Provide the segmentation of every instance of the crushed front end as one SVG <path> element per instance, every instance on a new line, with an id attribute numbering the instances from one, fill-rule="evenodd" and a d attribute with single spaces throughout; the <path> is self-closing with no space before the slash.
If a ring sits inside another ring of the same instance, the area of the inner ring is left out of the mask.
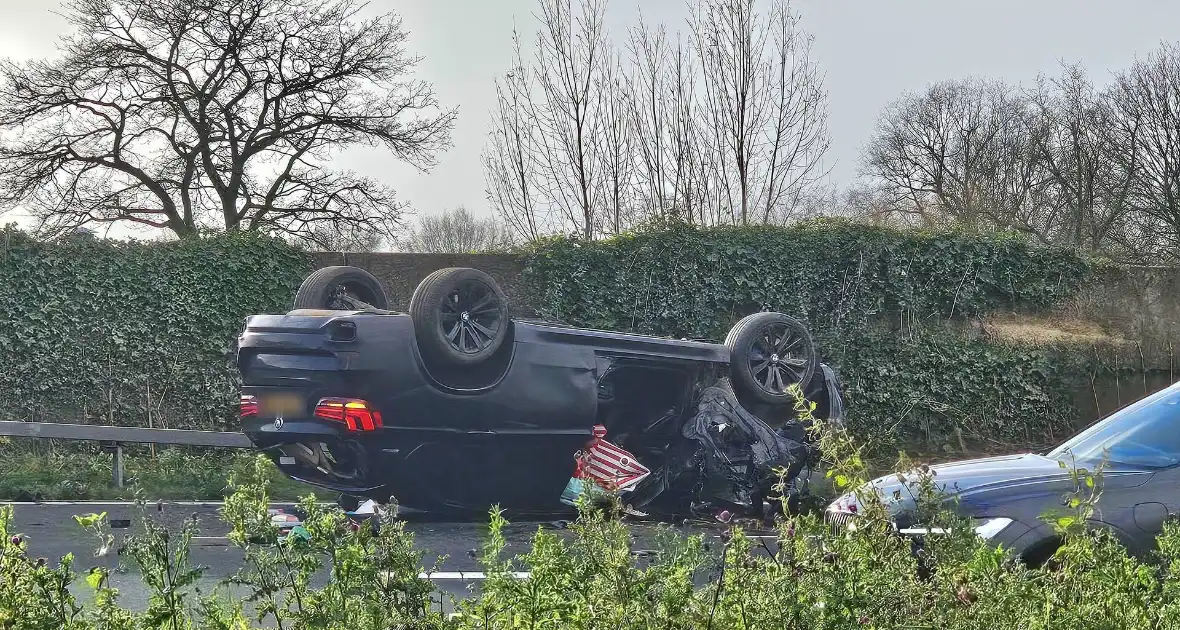
<path id="1" fill-rule="evenodd" d="M 694 389 L 691 402 L 678 418 L 678 428 L 659 453 L 636 450 L 638 461 L 651 467 L 651 472 L 621 497 L 627 508 L 640 513 L 713 515 L 726 513 L 760 517 L 767 506 L 784 499 L 792 505 L 806 492 L 810 472 L 818 454 L 809 434 L 806 420 L 795 411 L 742 402 L 730 385 L 728 379 L 715 373 L 704 373 Z M 816 378 L 804 397 L 817 404 L 813 415 L 829 422 L 842 423 L 844 406 L 835 372 L 823 365 L 823 379 Z M 781 480 L 785 485 L 784 495 L 776 498 L 772 490 Z"/>

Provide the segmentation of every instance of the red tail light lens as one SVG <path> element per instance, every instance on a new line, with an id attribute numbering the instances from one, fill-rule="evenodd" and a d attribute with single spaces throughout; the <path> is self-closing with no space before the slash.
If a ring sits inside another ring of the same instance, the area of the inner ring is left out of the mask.
<path id="1" fill-rule="evenodd" d="M 314 412 L 314 416 L 324 419 L 345 424 L 350 431 L 372 431 L 383 427 L 382 419 L 379 411 L 370 407 L 369 403 L 363 400 L 338 398 L 324 398 L 318 402 Z"/>
<path id="2" fill-rule="evenodd" d="M 240 395 L 240 417 L 244 418 L 252 416 L 257 416 L 259 412 L 258 403 L 256 397 L 252 395 Z"/>

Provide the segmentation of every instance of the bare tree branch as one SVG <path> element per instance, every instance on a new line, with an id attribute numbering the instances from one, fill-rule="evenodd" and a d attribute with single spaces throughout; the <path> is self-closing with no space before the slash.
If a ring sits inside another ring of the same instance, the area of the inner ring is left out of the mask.
<path id="1" fill-rule="evenodd" d="M 513 39 L 515 55 L 515 67 L 496 83 L 497 104 L 492 116 L 492 128 L 481 158 L 484 165 L 487 198 L 493 209 L 516 234 L 529 241 L 539 238 L 548 229 L 538 213 L 535 185 L 536 130 L 532 117 L 532 82 L 530 70 L 522 60 L 518 33 L 514 30 Z"/>
<path id="2" fill-rule="evenodd" d="M 609 64 L 609 44 L 604 25 L 606 0 L 581 0 L 576 10 L 572 0 L 540 0 L 540 31 L 537 38 L 537 68 L 535 76 L 542 97 L 533 103 L 532 115 L 539 127 L 538 188 L 549 203 L 565 214 L 568 221 L 575 225 L 583 238 L 593 238 L 596 223 L 600 172 L 598 142 L 602 141 L 598 132 L 601 121 L 600 102 L 594 91 L 602 86 L 603 71 Z"/>

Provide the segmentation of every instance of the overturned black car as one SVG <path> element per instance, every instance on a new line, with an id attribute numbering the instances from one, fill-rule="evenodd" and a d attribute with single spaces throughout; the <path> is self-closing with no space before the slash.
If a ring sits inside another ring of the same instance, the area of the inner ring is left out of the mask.
<path id="1" fill-rule="evenodd" d="M 483 512 L 494 504 L 514 513 L 558 513 L 573 477 L 589 480 L 619 494 L 631 509 L 648 513 L 685 514 L 689 510 L 760 512 L 781 467 L 793 480 L 815 455 L 797 415 L 791 386 L 798 383 L 820 418 L 841 419 L 843 404 L 833 371 L 819 362 L 810 334 L 801 323 L 781 313 L 761 312 L 738 321 L 722 344 L 615 333 L 511 319 L 504 294 L 491 276 L 471 268 L 437 270 L 417 286 L 406 313 L 392 312 L 378 280 L 355 267 L 326 267 L 305 279 L 288 314 L 250 316 L 238 341 L 237 364 L 242 379 L 241 418 L 244 433 L 290 477 L 337 492 L 352 502 L 368 499 L 436 512 Z"/>

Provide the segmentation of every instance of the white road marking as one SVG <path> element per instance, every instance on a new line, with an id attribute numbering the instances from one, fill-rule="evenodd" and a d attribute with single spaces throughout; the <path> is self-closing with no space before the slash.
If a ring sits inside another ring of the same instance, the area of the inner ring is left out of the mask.
<path id="1" fill-rule="evenodd" d="M 429 573 L 423 572 L 419 574 L 419 579 L 438 580 L 480 580 L 487 579 L 487 575 L 483 572 L 441 572 Z M 531 576 L 531 572 L 510 572 L 509 575 L 515 579 L 526 579 Z"/>
<path id="2" fill-rule="evenodd" d="M 433 573 L 421 572 L 418 574 L 419 579 L 433 580 L 459 580 L 463 581 L 488 579 L 487 573 L 478 571 L 441 571 Z M 531 577 L 531 572 L 509 572 L 508 575 L 515 579 L 526 579 Z M 193 540 L 217 540 L 222 541 L 228 538 L 225 536 L 193 536 Z"/>

